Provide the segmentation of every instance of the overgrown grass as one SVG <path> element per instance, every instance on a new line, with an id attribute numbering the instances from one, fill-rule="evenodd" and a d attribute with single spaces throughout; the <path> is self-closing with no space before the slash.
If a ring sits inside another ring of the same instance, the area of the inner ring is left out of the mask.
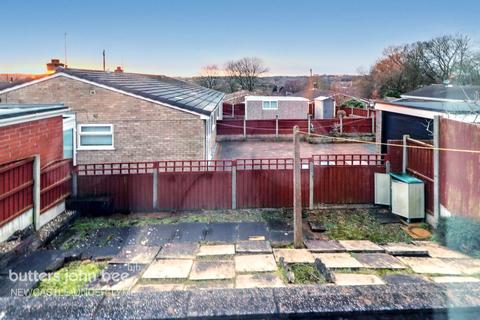
<path id="1" fill-rule="evenodd" d="M 305 264 L 299 263 L 297 264 L 290 264 L 288 265 L 290 269 L 294 275 L 294 284 L 321 284 L 326 282 L 324 278 L 321 273 L 317 270 L 313 264 Z M 288 283 L 287 270 L 283 266 L 279 265 L 279 272 L 281 276 L 284 280 L 284 282 Z"/>
<path id="2" fill-rule="evenodd" d="M 373 216 L 369 214 L 367 209 L 353 209 L 351 210 L 322 210 L 315 212 L 314 216 L 316 220 L 324 225 L 327 229 L 326 234 L 331 238 L 337 240 L 369 240 L 376 243 L 399 242 L 411 242 L 412 240 L 401 228 L 401 224 L 382 224 Z"/>
<path id="3" fill-rule="evenodd" d="M 86 262 L 76 261 L 70 263 L 41 281 L 37 288 L 33 291 L 33 295 L 74 295 L 81 294 L 84 286 L 91 281 L 95 279 L 106 266 L 106 263 Z"/>

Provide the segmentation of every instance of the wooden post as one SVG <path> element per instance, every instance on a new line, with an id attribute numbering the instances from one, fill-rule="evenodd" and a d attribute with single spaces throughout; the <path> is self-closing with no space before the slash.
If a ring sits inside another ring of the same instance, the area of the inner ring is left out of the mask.
<path id="1" fill-rule="evenodd" d="M 303 248 L 302 223 L 302 214 L 301 191 L 301 170 L 300 147 L 300 140 L 299 127 L 294 125 L 293 132 L 294 152 L 293 189 L 294 193 L 293 197 L 294 201 L 293 205 L 294 207 L 294 248 Z"/>
<path id="2" fill-rule="evenodd" d="M 434 210 L 434 227 L 437 227 L 440 216 L 440 166 L 439 168 L 440 162 L 440 150 L 439 152 L 440 144 L 440 116 L 436 115 L 434 118 L 434 140 L 433 144 L 434 148 L 433 153 L 433 160 L 434 188 L 433 192 Z"/>
<path id="3" fill-rule="evenodd" d="M 236 172 L 237 174 L 236 167 L 236 162 L 234 159 L 232 162 L 232 166 L 231 170 L 232 178 L 231 192 L 232 202 L 232 209 L 236 209 Z"/>
<path id="4" fill-rule="evenodd" d="M 40 218 L 41 202 L 40 204 L 41 199 L 40 194 L 41 196 L 41 183 L 40 185 L 41 178 L 40 155 L 35 155 L 33 165 L 33 220 L 34 230 L 37 231 L 40 229 Z"/>
<path id="5" fill-rule="evenodd" d="M 403 148 L 402 173 L 406 174 L 407 173 L 408 161 L 408 149 L 407 140 L 409 137 L 409 135 L 403 135 Z"/>
<path id="6" fill-rule="evenodd" d="M 341 115 L 340 118 L 340 133 L 343 133 L 343 115 Z"/>
<path id="7" fill-rule="evenodd" d="M 372 134 L 376 133 L 375 132 L 375 118 L 372 113 L 371 120 L 372 130 Z"/>
<path id="8" fill-rule="evenodd" d="M 278 115 L 276 115 L 276 129 L 275 134 L 276 138 L 278 138 L 279 132 L 279 122 Z"/>

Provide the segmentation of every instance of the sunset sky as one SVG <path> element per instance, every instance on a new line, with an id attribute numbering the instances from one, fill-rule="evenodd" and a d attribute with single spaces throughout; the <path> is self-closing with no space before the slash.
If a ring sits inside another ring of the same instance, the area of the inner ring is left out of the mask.
<path id="1" fill-rule="evenodd" d="M 465 33 L 471 36 L 475 46 L 480 46 L 480 1 L 363 0 L 315 1 L 208 0 L 146 1 L 100 1 L 80 0 L 48 1 L 2 0 L 0 73 L 40 73 L 45 71 L 45 63 L 53 57 L 64 59 L 64 32 L 68 33 L 68 63 L 72 67 L 101 69 L 102 49 L 107 51 L 107 67 L 112 70 L 118 65 L 123 65 L 126 71 L 183 76 L 197 75 L 203 65 L 215 63 L 222 66 L 226 61 L 244 56 L 262 57 L 273 75 L 306 75 L 311 67 L 315 73 L 356 73 L 359 68 L 368 69 L 380 55 L 386 46 L 428 39 L 443 34 Z"/>

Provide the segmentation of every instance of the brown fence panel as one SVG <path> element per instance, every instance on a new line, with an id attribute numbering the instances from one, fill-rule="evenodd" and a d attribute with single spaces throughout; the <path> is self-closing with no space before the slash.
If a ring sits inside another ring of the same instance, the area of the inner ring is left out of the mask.
<path id="1" fill-rule="evenodd" d="M 29 158 L 22 160 L 13 162 L 6 164 L 0 166 L 0 227 L 25 212 L 33 206 L 33 158 Z"/>
<path id="2" fill-rule="evenodd" d="M 71 194 L 71 183 L 72 161 L 73 160 L 67 159 L 54 162 L 41 169 L 40 184 L 41 191 L 40 192 L 41 213 L 42 213 L 62 201 Z"/>
<path id="3" fill-rule="evenodd" d="M 450 150 L 444 150 L 440 151 L 440 200 L 442 205 L 454 215 L 460 215 L 476 219 L 480 219 L 480 207 L 479 203 L 480 195 L 480 152 L 480 126 L 476 124 L 470 124 L 447 119 L 441 117 L 440 124 L 440 148 Z M 478 153 L 458 151 L 452 151 L 452 149 L 456 149 L 473 151 Z"/>
<path id="4" fill-rule="evenodd" d="M 349 204 L 370 203 L 374 203 L 374 172 L 385 172 L 384 159 L 381 155 L 319 155 L 314 156 L 314 204 Z"/>
<path id="5" fill-rule="evenodd" d="M 237 162 L 237 181 L 236 185 L 237 193 L 237 208 L 254 208 L 293 207 L 293 159 L 239 159 Z"/>
<path id="6" fill-rule="evenodd" d="M 153 210 L 153 173 L 157 164 L 153 162 L 138 162 L 136 163 L 108 163 L 81 165 L 77 166 L 78 178 L 78 197 L 84 197 L 105 196 L 111 198 L 115 210 L 122 212 L 149 210 Z"/>
<path id="7" fill-rule="evenodd" d="M 231 187 L 232 183 L 231 176 L 232 161 L 207 161 L 200 160 L 196 161 L 165 161 L 159 162 L 158 187 L 158 207 L 161 209 L 178 210 L 223 209 L 231 208 L 232 200 L 232 192 Z"/>
<path id="8" fill-rule="evenodd" d="M 387 148 L 387 160 L 390 161 L 390 165 L 392 173 L 393 172 L 401 172 L 402 170 L 403 152 L 403 145 L 402 147 L 403 141 L 401 140 L 388 140 L 387 143 L 388 143 Z"/>

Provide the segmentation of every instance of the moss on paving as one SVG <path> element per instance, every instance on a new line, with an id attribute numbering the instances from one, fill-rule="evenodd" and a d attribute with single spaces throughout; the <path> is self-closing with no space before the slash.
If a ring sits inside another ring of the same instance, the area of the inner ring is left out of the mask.
<path id="1" fill-rule="evenodd" d="M 370 214 L 368 209 L 352 209 L 348 210 L 320 210 L 312 212 L 314 220 L 324 225 L 327 230 L 325 233 L 332 239 L 339 240 L 369 240 L 373 242 L 381 244 L 389 242 L 404 242 L 409 243 L 413 240 L 401 229 L 402 224 L 381 224 L 375 217 Z"/>
<path id="2" fill-rule="evenodd" d="M 409 275 L 416 274 L 410 268 L 400 269 L 386 269 L 378 268 L 380 269 L 361 268 L 357 268 L 353 269 L 349 268 L 345 268 L 341 269 L 334 269 L 333 272 L 336 273 L 346 273 L 365 274 L 376 275 L 382 277 L 386 275 L 396 274 L 401 275 Z"/>
<path id="3" fill-rule="evenodd" d="M 81 294 L 85 285 L 96 278 L 107 265 L 104 263 L 76 261 L 68 264 L 41 281 L 37 287 L 33 292 L 33 295 L 74 295 Z"/>

